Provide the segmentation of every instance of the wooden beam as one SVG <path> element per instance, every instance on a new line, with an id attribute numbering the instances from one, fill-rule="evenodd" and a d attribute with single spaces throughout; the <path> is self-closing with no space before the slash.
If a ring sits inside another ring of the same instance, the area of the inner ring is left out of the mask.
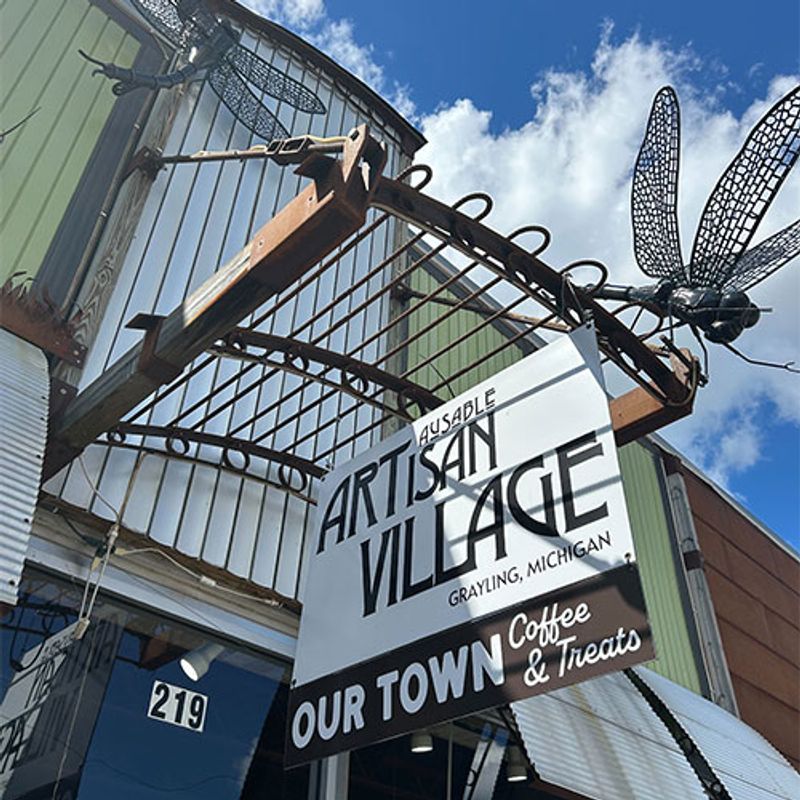
<path id="1" fill-rule="evenodd" d="M 701 381 L 699 364 L 690 351 L 685 349 L 679 351 L 675 349 L 669 357 L 674 377 L 686 390 L 686 400 L 679 404 L 669 404 L 661 401 L 642 387 L 638 387 L 610 401 L 611 419 L 617 445 L 621 446 L 642 437 L 692 413 L 696 390 Z"/>
<path id="2" fill-rule="evenodd" d="M 199 355 L 264 302 L 293 283 L 363 225 L 370 197 L 385 162 L 385 154 L 364 125 L 350 133 L 340 161 L 326 156 L 311 156 L 296 171 L 314 181 L 260 229 L 251 242 L 164 319 L 144 318 L 140 327 L 148 328 L 143 342 L 132 348 L 109 369 L 76 397 L 64 414 L 49 443 L 44 468 L 45 479 L 54 474 L 97 437 L 105 433 L 161 385 L 173 379 Z"/>
<path id="3" fill-rule="evenodd" d="M 623 395 L 610 401 L 611 419 L 617 445 L 621 446 L 640 438 L 690 414 L 693 408 L 694 394 L 684 404 L 671 406 L 662 403 L 641 387 L 637 387 Z"/>

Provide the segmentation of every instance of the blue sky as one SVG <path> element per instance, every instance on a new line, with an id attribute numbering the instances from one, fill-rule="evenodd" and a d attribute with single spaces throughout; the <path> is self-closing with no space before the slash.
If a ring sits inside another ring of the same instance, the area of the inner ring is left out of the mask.
<path id="1" fill-rule="evenodd" d="M 633 263 L 629 216 L 630 174 L 654 92 L 666 82 L 677 87 L 682 109 L 682 144 L 679 210 L 684 254 L 688 254 L 699 216 L 711 188 L 761 114 L 800 80 L 800 5 L 794 0 L 765 0 L 755 3 L 617 0 L 613 2 L 508 0 L 492 3 L 407 0 L 401 4 L 360 0 L 248 0 L 249 5 L 306 37 L 383 94 L 422 130 L 429 142 L 417 159 L 435 168 L 431 193 L 449 202 L 470 191 L 487 191 L 497 204 L 488 224 L 503 231 L 531 221 L 549 226 L 555 238 L 548 259 L 600 258 L 610 267 L 613 282 L 643 282 Z M 701 392 L 693 417 L 662 430 L 661 434 L 788 542 L 800 548 L 800 375 L 745 365 L 720 348 L 711 348 L 710 384 Z M 754 289 L 753 300 L 775 310 L 736 342 L 745 353 L 771 361 L 800 361 L 800 259 Z M 800 203 L 800 167 L 785 184 L 756 235 L 761 239 L 796 219 Z"/>
<path id="2" fill-rule="evenodd" d="M 412 0 L 402 3 L 403 13 L 390 13 L 391 3 L 360 0 L 325 0 L 330 19 L 351 19 L 357 41 L 372 47 L 372 56 L 392 79 L 409 86 L 419 112 L 428 113 L 461 97 L 470 97 L 478 107 L 494 111 L 493 125 L 517 127 L 531 117 L 530 85 L 541 71 L 553 68 L 573 70 L 589 68 L 604 24 L 611 20 L 620 39 L 638 31 L 645 40 L 656 38 L 678 49 L 690 46 L 701 61 L 696 78 L 706 88 L 728 84 L 724 104 L 739 113 L 754 93 L 763 92 L 772 74 L 797 72 L 800 30 L 799 7 L 794 0 L 742 3 L 632 0 L 549 2 L 530 0 L 501 0 L 497 3 Z"/>

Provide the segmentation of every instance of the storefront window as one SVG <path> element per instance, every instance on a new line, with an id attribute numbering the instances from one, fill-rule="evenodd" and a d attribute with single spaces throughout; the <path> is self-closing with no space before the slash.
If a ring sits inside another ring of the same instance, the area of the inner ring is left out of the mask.
<path id="1" fill-rule="evenodd" d="M 536 779 L 507 728 L 496 720 L 490 721 L 483 717 L 474 716 L 360 749 L 350 754 L 349 784 L 349 800 L 501 800 L 555 800 L 555 796 L 547 792 Z"/>
<path id="2" fill-rule="evenodd" d="M 306 798 L 308 791 L 308 768 L 283 772 L 283 757 L 289 665 L 158 615 L 100 595 L 89 627 L 81 641 L 73 638 L 83 587 L 43 573 L 29 571 L 22 584 L 18 606 L 4 608 L 0 636 L 2 663 L 0 718 L 0 796 L 9 800 L 57 799 L 62 800 L 152 800 L 169 797 L 178 800 L 246 800 L 250 798 Z"/>

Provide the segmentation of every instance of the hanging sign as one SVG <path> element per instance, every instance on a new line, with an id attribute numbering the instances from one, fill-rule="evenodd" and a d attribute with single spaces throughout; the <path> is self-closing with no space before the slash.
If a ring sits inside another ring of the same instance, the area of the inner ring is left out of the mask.
<path id="1" fill-rule="evenodd" d="M 77 623 L 73 623 L 25 652 L 17 664 L 0 707 L 0 796 L 8 799 L 56 796 L 77 796 L 83 767 L 117 654 L 124 627 L 124 615 L 115 611 L 94 620 L 81 639 L 76 637 Z M 58 788 L 53 784 L 58 776 Z"/>
<path id="2" fill-rule="evenodd" d="M 509 367 L 331 472 L 323 482 L 306 557 L 307 573 L 287 728 L 287 764 L 292 766 L 556 688 L 650 659 L 654 656 L 639 579 L 593 326 L 587 325 Z"/>

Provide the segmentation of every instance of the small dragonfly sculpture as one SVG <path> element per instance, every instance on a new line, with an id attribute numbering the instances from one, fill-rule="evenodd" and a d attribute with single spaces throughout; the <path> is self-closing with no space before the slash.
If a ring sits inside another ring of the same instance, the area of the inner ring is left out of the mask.
<path id="1" fill-rule="evenodd" d="M 634 169 L 632 192 L 633 253 L 641 270 L 648 276 L 659 280 L 657 284 L 639 287 L 604 286 L 595 293 L 602 298 L 628 301 L 648 308 L 660 316 L 675 319 L 703 332 L 708 340 L 729 346 L 744 330 L 756 324 L 761 312 L 750 300 L 745 292 L 800 254 L 800 219 L 748 250 L 751 239 L 779 189 L 800 155 L 800 85 L 780 100 L 760 119 L 711 192 L 701 217 L 689 262 L 684 264 L 679 237 L 677 211 L 680 124 L 678 99 L 672 87 L 666 86 L 656 94 Z"/>
<path id="2" fill-rule="evenodd" d="M 131 0 L 134 6 L 177 50 L 182 65 L 169 73 L 150 75 L 94 59 L 83 51 L 78 51 L 85 58 L 99 67 L 92 74 L 101 74 L 116 81 L 112 89 L 116 95 L 122 95 L 137 88 L 157 89 L 170 88 L 187 81 L 204 77 L 221 100 L 244 125 L 266 141 L 288 137 L 289 133 L 253 91 L 250 86 L 300 110 L 312 114 L 324 113 L 326 109 L 315 93 L 268 63 L 240 43 L 238 34 L 226 21 L 218 18 L 206 7 L 203 0 Z"/>

